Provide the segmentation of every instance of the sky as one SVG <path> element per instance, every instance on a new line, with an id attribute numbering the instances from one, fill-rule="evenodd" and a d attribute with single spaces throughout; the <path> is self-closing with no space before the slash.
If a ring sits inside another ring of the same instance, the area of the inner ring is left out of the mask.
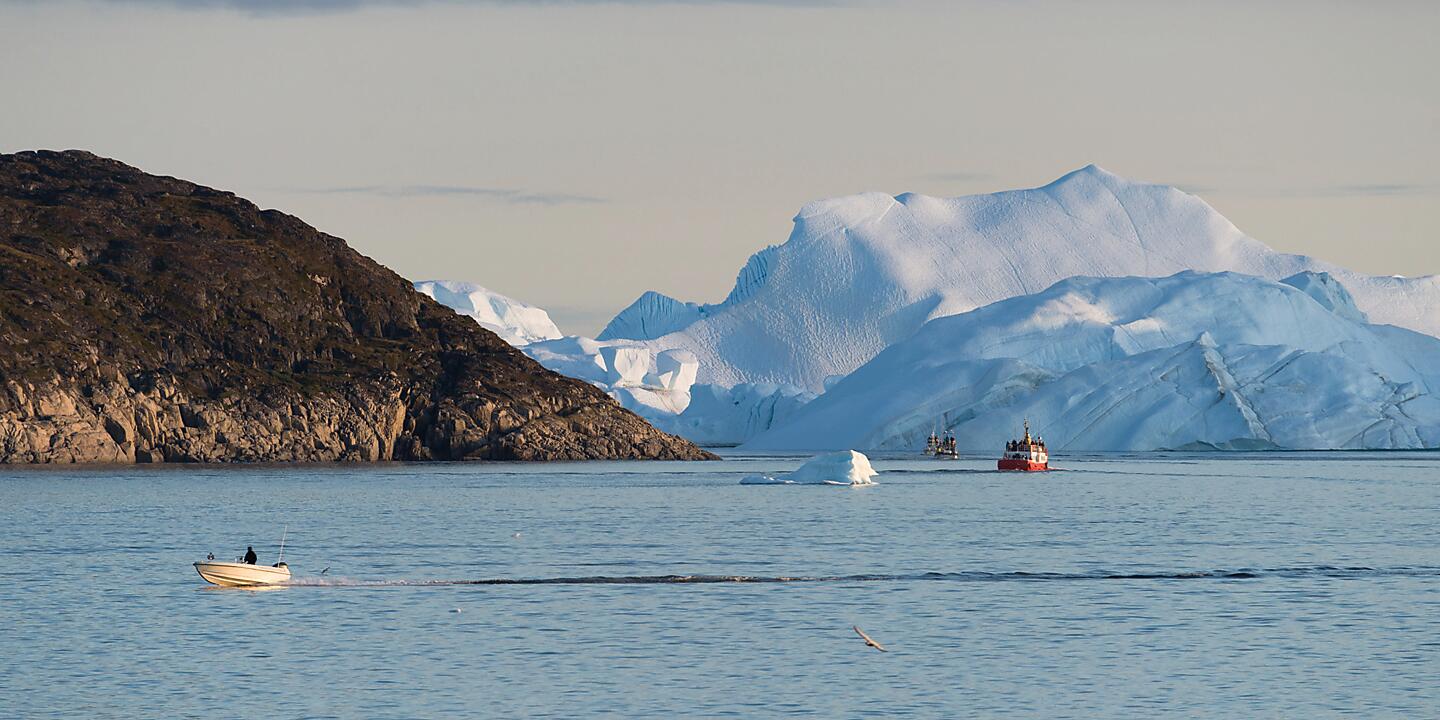
<path id="1" fill-rule="evenodd" d="M 1247 233 L 1272 246 L 1377 274 L 1440 274 L 1440 114 L 1440 2 L 1127 3 L 1011 1 L 827 2 L 347 0 L 0 0 L 0 151 L 82 148 L 155 172 L 215 186 L 300 217 L 411 279 L 466 279 L 547 309 L 565 332 L 591 334 L 645 289 L 705 303 L 722 299 L 749 254 L 787 238 L 795 214 L 807 201 L 864 191 L 958 195 L 1040 185 L 1091 162 L 1132 179 L 1173 184 L 1201 196 Z"/>

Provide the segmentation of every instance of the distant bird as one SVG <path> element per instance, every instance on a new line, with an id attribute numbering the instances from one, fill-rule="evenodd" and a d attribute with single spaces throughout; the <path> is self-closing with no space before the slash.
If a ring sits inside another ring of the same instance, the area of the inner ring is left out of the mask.
<path id="1" fill-rule="evenodd" d="M 323 575 L 329 571 L 330 567 L 331 566 L 327 566 L 326 568 L 319 572 L 322 576 Z"/>
<path id="2" fill-rule="evenodd" d="M 887 649 L 875 641 L 857 626 L 851 626 L 857 635 L 862 638 L 867 646 L 872 647 L 881 652 L 888 652 Z"/>
<path id="3" fill-rule="evenodd" d="M 515 539 L 519 539 L 522 537 L 522 533 L 517 531 L 513 533 L 511 537 Z"/>

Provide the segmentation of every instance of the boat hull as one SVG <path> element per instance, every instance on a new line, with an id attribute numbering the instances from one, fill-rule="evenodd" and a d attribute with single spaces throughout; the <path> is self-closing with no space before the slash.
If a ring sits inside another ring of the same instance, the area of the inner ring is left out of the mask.
<path id="1" fill-rule="evenodd" d="M 194 567 L 203 579 L 215 585 L 227 587 L 252 587 L 281 584 L 290 581 L 291 574 L 287 566 L 266 566 L 232 562 L 210 561 L 194 562 Z"/>
<path id="2" fill-rule="evenodd" d="M 1003 471 L 1014 471 L 1033 472 L 1048 471 L 1048 461 L 1044 462 L 1039 462 L 1025 459 L 1007 458 L 1003 458 L 997 461 L 998 470 Z"/>

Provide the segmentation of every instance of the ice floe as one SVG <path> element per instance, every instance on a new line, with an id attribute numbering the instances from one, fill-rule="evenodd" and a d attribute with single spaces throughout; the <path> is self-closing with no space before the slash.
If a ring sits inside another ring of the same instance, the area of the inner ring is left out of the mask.
<path id="1" fill-rule="evenodd" d="M 752 475 L 742 478 L 740 484 L 750 485 L 765 484 L 810 484 L 856 486 L 875 485 L 874 479 L 878 474 L 871 465 L 867 456 L 853 449 L 816 456 L 794 471 L 773 476 L 767 475 Z"/>

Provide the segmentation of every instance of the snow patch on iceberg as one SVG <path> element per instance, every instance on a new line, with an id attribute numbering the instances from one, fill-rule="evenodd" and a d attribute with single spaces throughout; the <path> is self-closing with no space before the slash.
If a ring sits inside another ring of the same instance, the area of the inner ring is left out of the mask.
<path id="1" fill-rule="evenodd" d="M 1369 317 L 1358 308 L 1353 298 L 1343 285 L 1328 272 L 1301 272 L 1281 280 L 1285 284 L 1290 285 L 1304 292 L 1321 305 L 1342 317 L 1357 323 L 1369 323 Z"/>
<path id="2" fill-rule="evenodd" d="M 654 381 L 661 387 L 671 390 L 691 387 L 695 382 L 698 372 L 698 360 L 693 353 L 683 350 L 665 350 L 656 355 Z"/>

